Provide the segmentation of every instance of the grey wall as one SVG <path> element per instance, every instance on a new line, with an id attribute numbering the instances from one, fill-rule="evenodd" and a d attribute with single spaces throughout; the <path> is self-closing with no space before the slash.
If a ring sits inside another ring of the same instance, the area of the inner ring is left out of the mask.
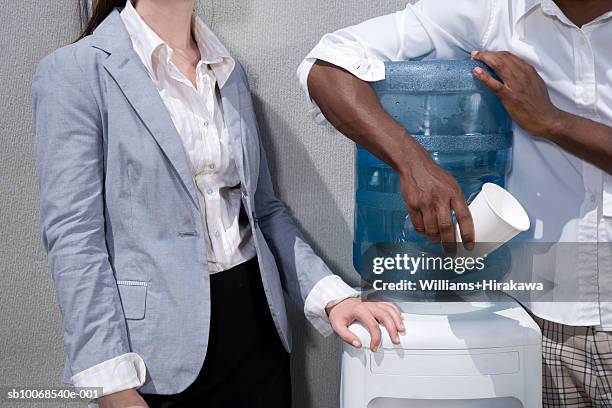
<path id="1" fill-rule="evenodd" d="M 353 284 L 357 283 L 351 264 L 353 181 L 353 146 L 330 128 L 315 125 L 307 113 L 307 106 L 296 82 L 295 71 L 300 61 L 324 33 L 381 14 L 403 8 L 407 0 L 205 0 L 198 2 L 197 10 L 218 34 L 230 50 L 243 64 L 248 72 L 277 190 L 319 252 L 336 272 Z M 78 0 L 57 0 L 50 2 L 27 0 L 6 0 L 0 8 L 0 49 L 3 57 L 0 69 L 0 97 L 2 101 L 0 168 L 0 223 L 3 241 L 0 247 L 0 263 L 2 282 L 0 289 L 0 386 L 59 385 L 63 356 L 60 318 L 44 253 L 39 239 L 36 184 L 34 170 L 30 100 L 30 82 L 36 63 L 42 56 L 74 39 L 80 29 Z M 334 338 L 323 339 L 293 310 L 294 331 L 296 342 L 293 358 L 294 407 L 335 407 L 338 403 L 338 341 Z M 64 403 L 53 404 L 46 402 L 36 406 L 68 406 Z M 22 408 L 30 404 L 13 404 Z M 0 400 L 2 407 L 11 405 Z"/>
<path id="2" fill-rule="evenodd" d="M 30 101 L 30 82 L 37 62 L 47 53 L 73 39 L 79 28 L 77 5 L 75 1 L 63 1 L 43 2 L 31 0 L 7 0 L 0 7 L 0 49 L 2 53 L 2 62 L 0 66 L 0 95 L 1 101 L 0 128 L 1 135 L 0 166 L 0 223 L 2 242 L 0 249 L 0 386 L 49 385 L 59 383 L 63 359 L 59 314 L 46 261 L 39 238 L 38 221 L 38 198 L 35 181 Z M 18 406 L 25 407 L 30 404 L 12 404 L 0 400 L 0 406 Z M 40 404 L 40 405 L 61 407 L 66 404 Z"/>

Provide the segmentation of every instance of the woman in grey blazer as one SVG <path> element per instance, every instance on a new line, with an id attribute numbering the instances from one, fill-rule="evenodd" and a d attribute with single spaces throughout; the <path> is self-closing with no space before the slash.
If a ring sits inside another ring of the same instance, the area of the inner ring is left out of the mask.
<path id="1" fill-rule="evenodd" d="M 291 339 L 283 293 L 302 308 L 309 319 L 324 335 L 335 331 L 346 341 L 360 348 L 360 340 L 346 328 L 357 319 L 370 328 L 373 350 L 380 344 L 380 322 L 395 342 L 403 328 L 398 308 L 388 303 L 363 303 L 312 251 L 274 192 L 258 131 L 245 71 L 201 20 L 193 16 L 194 0 L 139 0 L 134 5 L 123 0 L 98 0 L 90 22 L 80 40 L 43 58 L 32 81 L 43 245 L 47 249 L 64 325 L 65 355 L 64 381 L 79 386 L 103 387 L 103 395 L 91 404 L 106 407 L 289 407 L 290 401 L 289 358 Z"/>

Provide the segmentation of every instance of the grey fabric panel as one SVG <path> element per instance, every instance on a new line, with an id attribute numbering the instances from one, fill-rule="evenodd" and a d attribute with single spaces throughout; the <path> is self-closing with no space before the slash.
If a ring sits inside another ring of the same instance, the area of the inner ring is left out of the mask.
<path id="1" fill-rule="evenodd" d="M 56 0 L 50 3 L 31 0 L 11 0 L 3 2 L 0 8 L 0 48 L 3 54 L 0 72 L 1 107 L 0 122 L 2 148 L 0 152 L 0 225 L 2 229 L 2 244 L 0 248 L 0 272 L 2 279 L 0 290 L 0 384 L 8 386 L 60 386 L 63 358 L 61 323 L 46 259 L 40 239 L 38 223 L 38 196 L 35 179 L 33 137 L 31 126 L 31 79 L 38 60 L 53 50 L 74 40 L 80 28 L 78 7 L 74 0 Z M 1 406 L 62 407 L 79 405 L 60 402 L 16 403 L 0 401 Z"/>
<path id="2" fill-rule="evenodd" d="M 303 57 L 325 33 L 367 18 L 404 8 L 406 0 L 231 0 L 198 1 L 197 10 L 211 25 L 233 54 L 242 61 L 248 72 L 264 139 L 278 191 L 318 251 L 335 271 L 354 284 L 358 282 L 351 265 L 353 190 L 353 145 L 328 127 L 315 125 L 307 113 L 307 104 L 297 85 L 295 70 Z M 0 222 L 3 234 L 3 244 L 0 248 L 0 265 L 3 281 L 0 287 L 0 384 L 22 386 L 29 384 L 43 386 L 59 385 L 63 362 L 60 318 L 44 253 L 40 242 L 38 224 L 38 200 L 34 171 L 30 100 L 30 82 L 35 66 L 42 56 L 75 39 L 81 26 L 79 0 L 57 0 L 51 3 L 31 0 L 8 0 L 0 8 L 0 48 L 3 52 L 3 63 L 0 71 L 2 148 L 0 152 Z M 337 407 L 339 342 L 333 337 L 324 339 L 305 322 L 299 311 L 292 310 L 296 343 L 293 361 L 294 407 Z M 71 406 L 64 403 L 51 404 L 45 402 L 26 406 Z M 19 407 L 25 404 L 0 402 L 2 406 Z"/>

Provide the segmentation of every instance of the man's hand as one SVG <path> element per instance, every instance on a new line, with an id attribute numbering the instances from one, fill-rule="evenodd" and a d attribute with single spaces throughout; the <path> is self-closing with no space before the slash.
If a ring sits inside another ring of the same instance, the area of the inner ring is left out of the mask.
<path id="1" fill-rule="evenodd" d="M 554 106 L 550 99 L 546 84 L 533 67 L 518 57 L 508 52 L 484 52 L 473 51 L 472 58 L 485 63 L 494 70 L 504 83 L 497 80 L 480 68 L 474 69 L 474 75 L 497 95 L 512 118 L 519 126 L 532 135 L 544 138 L 554 143 L 574 155 L 596 166 L 612 175 L 612 127 L 564 111 Z"/>
<path id="2" fill-rule="evenodd" d="M 454 211 L 460 230 L 462 241 L 469 249 L 475 239 L 473 219 L 461 188 L 455 179 L 432 160 L 428 153 L 424 151 L 417 159 L 409 160 L 407 165 L 398 167 L 401 190 L 414 228 L 417 233 L 426 235 L 429 241 L 433 243 L 442 242 L 447 253 L 455 253 L 456 249 L 455 240 L 455 228 L 451 212 Z"/>
<path id="3" fill-rule="evenodd" d="M 473 51 L 472 58 L 483 62 L 493 69 L 503 82 L 497 80 L 484 70 L 480 68 L 474 69 L 474 75 L 498 96 L 511 117 L 519 126 L 532 135 L 543 137 L 548 137 L 556 132 L 561 125 L 562 119 L 565 113 L 554 106 L 550 99 L 546 84 L 534 68 L 520 58 L 509 52 Z"/>
<path id="4" fill-rule="evenodd" d="M 98 399 L 99 408 L 148 408 L 147 404 L 140 394 L 134 389 L 130 389 L 123 391 L 107 395 L 106 395 Z"/>
<path id="5" fill-rule="evenodd" d="M 359 320 L 368 330 L 371 338 L 370 349 L 375 352 L 381 343 L 381 332 L 379 327 L 379 323 L 385 327 L 393 343 L 398 345 L 400 342 L 398 332 L 404 332 L 405 328 L 403 324 L 403 320 L 399 308 L 391 303 L 383 302 L 363 302 L 358 298 L 349 298 L 327 309 L 329 320 L 334 331 L 346 342 L 358 348 L 362 346 L 358 337 L 347 328 L 354 322 Z"/>

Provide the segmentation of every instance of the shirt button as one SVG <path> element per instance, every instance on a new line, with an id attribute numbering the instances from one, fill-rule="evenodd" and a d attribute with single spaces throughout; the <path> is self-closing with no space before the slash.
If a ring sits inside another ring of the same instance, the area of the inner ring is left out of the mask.
<path id="1" fill-rule="evenodd" d="M 215 165 L 214 163 L 210 163 L 208 166 L 209 169 L 211 170 L 215 169 Z"/>
<path id="2" fill-rule="evenodd" d="M 213 193 L 213 190 L 210 188 L 209 187 L 206 191 L 206 193 L 210 195 L 211 194 Z"/>
<path id="3" fill-rule="evenodd" d="M 209 123 L 208 121 L 203 121 L 203 125 L 205 128 L 208 127 Z"/>
<path id="4" fill-rule="evenodd" d="M 214 231 L 214 236 L 217 237 L 221 236 L 220 235 L 220 232 L 217 230 Z"/>

